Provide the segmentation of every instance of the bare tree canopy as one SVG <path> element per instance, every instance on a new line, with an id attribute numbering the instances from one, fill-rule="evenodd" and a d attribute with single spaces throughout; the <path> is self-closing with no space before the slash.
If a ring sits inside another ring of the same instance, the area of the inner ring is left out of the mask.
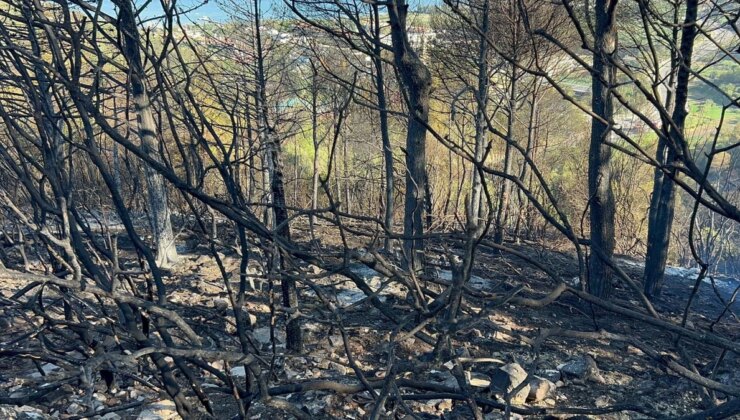
<path id="1" fill-rule="evenodd" d="M 740 4 L 732 0 L 446 0 L 416 3 L 405 0 L 216 0 L 0 0 L 0 327 L 0 419 L 69 419 L 441 418 L 508 419 L 736 418 L 740 413 L 740 136 Z"/>

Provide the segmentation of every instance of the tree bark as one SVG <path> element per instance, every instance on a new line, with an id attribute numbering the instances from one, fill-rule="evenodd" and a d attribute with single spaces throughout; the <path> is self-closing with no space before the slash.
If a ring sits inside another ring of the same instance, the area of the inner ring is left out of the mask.
<path id="1" fill-rule="evenodd" d="M 611 134 L 611 123 L 613 116 L 613 108 L 611 92 L 615 82 L 615 67 L 610 61 L 617 48 L 617 29 L 615 19 L 615 10 L 619 0 L 595 0 L 595 41 L 593 57 L 592 92 L 591 106 L 593 112 L 608 123 L 593 118 L 592 122 L 589 155 L 588 184 L 590 211 L 590 232 L 591 246 L 602 252 L 592 252 L 589 261 L 589 280 L 588 285 L 590 293 L 601 298 L 608 298 L 611 292 L 613 273 L 606 260 L 613 256 L 615 241 L 615 231 L 614 227 L 615 209 L 614 195 L 612 187 L 611 148 L 608 144 Z"/>
<path id="2" fill-rule="evenodd" d="M 503 172 L 507 175 L 511 173 L 512 168 L 512 155 L 511 157 L 512 148 L 511 144 L 514 140 L 514 123 L 515 119 L 514 114 L 516 110 L 517 79 L 518 77 L 515 65 L 512 65 L 512 69 L 508 103 L 507 130 L 507 136 L 505 148 Z M 499 193 L 494 235 L 494 242 L 497 244 L 503 244 L 506 228 L 508 216 L 508 210 L 510 198 L 511 184 L 507 178 L 502 179 L 501 189 Z"/>
<path id="3" fill-rule="evenodd" d="M 697 30 L 696 25 L 698 0 L 687 0 L 686 11 L 681 38 L 680 53 L 680 62 L 672 65 L 678 65 L 675 88 L 675 101 L 670 122 L 666 121 L 663 126 L 663 137 L 658 142 L 657 161 L 668 167 L 669 175 L 663 174 L 661 168 L 656 168 L 655 182 L 649 215 L 647 250 L 644 275 L 645 294 L 651 298 L 659 296 L 663 283 L 670 242 L 670 236 L 674 215 L 676 187 L 672 180 L 677 174 L 678 156 L 676 152 L 679 149 L 677 145 L 685 141 L 683 135 L 687 113 L 688 87 L 694 42 Z M 666 101 L 670 107 L 670 96 Z"/>
<path id="4" fill-rule="evenodd" d="M 158 128 L 156 124 L 146 86 L 145 74 L 140 54 L 140 42 L 132 4 L 127 0 L 114 0 L 119 10 L 119 18 L 121 33 L 124 43 L 123 51 L 130 68 L 130 86 L 132 97 L 137 115 L 139 136 L 141 140 L 142 148 L 148 155 L 156 159 L 157 141 Z M 170 212 L 167 199 L 167 192 L 163 177 L 151 169 L 149 165 L 144 165 L 148 193 L 149 221 L 156 244 L 157 264 L 161 267 L 170 267 L 178 258 L 170 217 Z"/>
<path id="5" fill-rule="evenodd" d="M 318 91 L 317 70 L 313 61 L 310 62 L 312 73 L 311 98 L 311 116 L 313 149 L 314 153 L 312 161 L 312 175 L 311 210 L 315 211 L 318 206 L 319 172 L 319 158 L 320 144 L 318 134 L 318 108 L 317 103 Z M 315 220 L 314 213 L 308 218 L 312 227 Z"/>
<path id="6" fill-rule="evenodd" d="M 525 149 L 525 155 L 527 159 L 532 159 L 532 154 L 535 147 L 536 139 L 536 130 L 538 110 L 538 89 L 537 82 L 535 82 L 532 91 L 532 96 L 529 113 L 527 132 L 527 145 Z M 517 193 L 519 208 L 517 212 L 517 216 L 514 231 L 514 237 L 517 243 L 520 243 L 521 237 L 521 230 L 523 221 L 527 221 L 525 214 L 529 206 L 529 202 L 524 196 L 520 188 Z M 523 182 L 532 175 L 527 171 L 528 166 L 525 161 L 521 169 L 520 178 Z"/>
<path id="7" fill-rule="evenodd" d="M 245 108 L 246 128 L 246 132 L 248 143 L 248 156 L 247 160 L 248 164 L 247 191 L 247 203 L 253 203 L 254 201 L 256 182 L 255 163 L 254 156 L 255 158 L 255 143 L 253 135 L 253 128 L 251 107 L 248 95 L 245 100 L 246 104 Z"/>
<path id="8" fill-rule="evenodd" d="M 352 212 L 351 185 L 349 173 L 349 164 L 350 156 L 349 151 L 347 146 L 348 141 L 346 137 L 342 136 L 341 141 L 342 141 L 343 157 L 343 168 L 344 188 L 345 204 L 346 202 L 345 211 L 351 214 Z"/>
<path id="9" fill-rule="evenodd" d="M 377 4 L 373 4 L 373 54 L 373 64 L 375 68 L 375 80 L 378 105 L 380 132 L 383 151 L 385 178 L 384 193 L 385 205 L 383 217 L 384 227 L 388 232 L 392 232 L 394 217 L 394 181 L 395 177 L 393 167 L 393 152 L 389 134 L 387 101 L 386 97 L 383 64 L 381 57 L 382 50 L 381 45 L 381 40 L 380 17 Z M 383 245 L 386 250 L 391 250 L 392 246 L 389 236 L 387 234 Z"/>
<path id="10" fill-rule="evenodd" d="M 487 129 L 487 108 L 489 84 L 488 48 L 489 16 L 490 0 L 484 0 L 482 11 L 481 24 L 481 31 L 479 43 L 478 60 L 478 84 L 476 94 L 477 108 L 476 106 L 475 125 L 474 158 L 479 165 L 483 158 Z M 474 165 L 473 170 L 473 177 L 470 207 L 469 222 L 477 226 L 482 216 L 481 206 L 482 198 L 482 181 L 480 172 Z"/>
<path id="11" fill-rule="evenodd" d="M 388 4 L 394 60 L 407 101 L 409 114 L 406 141 L 406 186 L 404 212 L 404 267 L 411 270 L 421 270 L 423 265 L 424 239 L 423 215 L 426 202 L 427 179 L 426 168 L 426 136 L 429 113 L 429 101 L 431 86 L 431 73 L 409 43 L 406 22 L 408 6 L 404 0 L 393 0 Z"/>
<path id="12" fill-rule="evenodd" d="M 265 149 L 265 157 L 268 175 L 269 190 L 275 233 L 278 237 L 290 241 L 291 237 L 285 194 L 281 157 L 280 146 L 269 123 L 266 92 L 267 83 L 264 68 L 264 52 L 262 46 L 260 22 L 259 0 L 254 0 L 255 20 L 255 36 L 257 60 L 257 88 L 258 104 L 257 111 L 260 124 L 259 136 L 262 144 Z M 291 351 L 299 353 L 303 350 L 303 344 L 301 327 L 298 319 L 288 319 L 286 323 L 286 348 Z M 283 275 L 281 279 L 281 286 L 283 305 L 287 308 L 295 310 L 298 306 L 298 295 L 296 281 L 292 278 Z M 275 270 L 280 271 L 283 267 L 282 255 L 274 255 L 274 260 L 278 265 Z"/>

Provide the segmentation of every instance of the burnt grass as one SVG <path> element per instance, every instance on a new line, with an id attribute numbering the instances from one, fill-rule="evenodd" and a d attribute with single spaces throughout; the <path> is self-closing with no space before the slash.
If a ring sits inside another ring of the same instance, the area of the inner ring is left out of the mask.
<path id="1" fill-rule="evenodd" d="M 631 345 L 622 341 L 552 336 L 535 347 L 521 338 L 536 340 L 543 330 L 606 331 L 634 338 L 659 351 L 663 357 L 692 361 L 696 372 L 729 385 L 740 386 L 740 367 L 731 352 L 715 367 L 720 352 L 717 348 L 684 338 L 677 343 L 675 335 L 642 322 L 602 310 L 568 293 L 541 309 L 506 302 L 503 298 L 518 289 L 517 297 L 542 298 L 555 287 L 554 281 L 528 262 L 504 252 L 479 249 L 472 274 L 482 280 L 479 290 L 466 296 L 464 308 L 467 325 L 452 336 L 452 352 L 461 357 L 497 359 L 504 363 L 518 363 L 531 375 L 554 370 L 567 361 L 590 355 L 598 366 L 603 381 L 562 377 L 547 399 L 527 402 L 523 407 L 564 408 L 598 408 L 627 405 L 645 408 L 642 412 L 628 410 L 585 417 L 608 419 L 647 418 L 654 417 L 675 418 L 722 403 L 728 397 L 720 392 L 709 393 Z M 302 354 L 286 354 L 282 340 L 283 315 L 271 313 L 271 302 L 280 302 L 279 285 L 267 282 L 248 292 L 247 309 L 256 319 L 253 328 L 263 332 L 273 324 L 278 346 L 255 340 L 255 351 L 270 364 L 272 386 L 319 380 L 358 383 L 341 340 L 337 312 L 353 358 L 368 380 L 383 379 L 387 373 L 390 342 L 398 328 L 365 300 L 344 306 L 338 296 L 353 287 L 344 277 L 330 276 L 316 280 L 316 286 L 336 302 L 337 313 L 330 313 L 308 285 L 299 285 L 305 348 Z M 213 345 L 230 350 L 238 349 L 231 309 L 223 304 L 227 297 L 220 271 L 203 242 L 183 252 L 182 260 L 166 277 L 169 307 L 186 319 L 194 330 Z M 130 367 L 122 367 L 112 390 L 99 377 L 93 384 L 96 397 L 106 409 L 132 405 L 128 410 L 116 411 L 121 418 L 137 418 L 152 402 L 166 398 L 144 384 L 158 380 Z M 374 403 L 367 391 L 345 394 L 323 391 L 307 391 L 283 396 L 314 418 L 368 418 Z M 725 306 L 710 284 L 702 283 L 691 309 L 687 324 L 690 329 L 708 329 L 735 342 L 740 334 L 735 305 L 716 323 Z M 20 354 L 0 357 L 0 398 L 25 393 L 65 376 L 57 371 L 45 375 L 34 375 L 45 362 Z M 392 360 L 414 366 L 397 377 L 427 383 L 444 383 L 451 375 L 430 357 L 433 347 L 412 336 L 396 344 Z M 395 418 L 412 418 L 407 410 L 419 418 L 470 418 L 472 414 L 465 402 L 440 398 L 422 399 L 426 391 L 405 388 L 402 392 L 418 395 L 420 399 L 388 404 Z M 41 320 L 9 298 L 24 285 L 7 283 L 0 284 L 2 296 L 3 344 L 10 343 L 32 330 Z M 669 276 L 655 306 L 664 320 L 680 323 L 695 279 L 682 276 Z M 84 408 L 83 387 L 71 379 L 41 399 L 26 402 L 50 418 L 76 418 L 68 412 L 71 404 L 79 402 Z M 554 271 L 561 279 L 572 279 L 578 275 L 578 266 L 572 254 L 532 244 L 507 244 Z M 230 418 L 239 413 L 233 399 L 212 375 L 202 371 L 198 379 L 213 405 L 215 418 Z M 414 310 L 401 287 L 388 286 L 382 298 L 400 314 L 411 314 Z M 639 310 L 641 306 L 633 291 L 618 282 L 612 301 Z M 288 414 L 255 401 L 249 412 L 250 418 L 291 418 Z M 323 250 L 342 250 L 334 231 L 317 229 Z M 488 377 L 501 363 L 466 363 L 463 370 Z M 427 258 L 444 267 L 444 243 L 432 243 Z M 234 251 L 221 255 L 228 271 L 238 268 L 238 259 Z M 642 276 L 638 265 L 627 264 L 622 268 L 636 281 Z M 421 281 L 428 289 L 440 292 L 444 287 L 431 278 Z M 529 418 L 574 418 L 575 414 L 524 415 Z M 473 388 L 479 398 L 497 398 L 485 388 Z M 501 410 L 491 410 L 486 418 L 501 418 Z M 311 237 L 306 232 L 295 228 L 295 237 Z M 173 416 L 175 411 L 164 410 L 160 417 Z M 48 293 L 43 299 L 53 301 L 54 293 Z M 40 346 L 30 338 L 28 348 Z M 52 335 L 49 339 L 58 343 L 63 340 Z M 374 246 L 357 242 L 351 246 Z M 112 344 L 108 351 L 121 350 Z"/>

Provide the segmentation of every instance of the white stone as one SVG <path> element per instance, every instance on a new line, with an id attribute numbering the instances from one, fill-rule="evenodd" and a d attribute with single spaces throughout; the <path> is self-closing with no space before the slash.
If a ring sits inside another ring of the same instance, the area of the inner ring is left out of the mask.
<path id="1" fill-rule="evenodd" d="M 174 420 L 180 418 L 176 410 L 174 402 L 169 400 L 161 400 L 146 406 L 146 407 L 137 418 L 137 420 Z"/>
<path id="2" fill-rule="evenodd" d="M 480 388 L 485 388 L 489 387 L 490 383 L 490 377 L 484 374 L 473 372 L 466 371 L 465 373 L 467 382 L 473 387 Z"/>
<path id="3" fill-rule="evenodd" d="M 238 366 L 230 369 L 230 374 L 235 377 L 244 377 L 246 376 L 246 372 L 244 366 Z"/>
<path id="4" fill-rule="evenodd" d="M 83 409 L 83 407 L 79 404 L 75 402 L 73 402 L 67 407 L 66 412 L 69 414 L 76 414 L 80 413 Z"/>

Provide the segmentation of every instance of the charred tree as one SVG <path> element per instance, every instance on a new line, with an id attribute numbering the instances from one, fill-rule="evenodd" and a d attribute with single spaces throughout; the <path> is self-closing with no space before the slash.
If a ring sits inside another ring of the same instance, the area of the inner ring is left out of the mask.
<path id="1" fill-rule="evenodd" d="M 113 0 L 118 9 L 118 17 L 123 45 L 123 52 L 129 67 L 129 87 L 137 116 L 138 132 L 143 150 L 151 157 L 156 158 L 158 146 L 158 130 L 146 84 L 146 76 L 140 50 L 141 46 L 132 3 L 128 0 Z M 148 216 L 156 246 L 157 264 L 162 267 L 169 267 L 178 259 L 167 196 L 167 192 L 163 177 L 147 165 L 144 165 L 148 193 L 147 198 L 149 210 Z"/>
<path id="2" fill-rule="evenodd" d="M 676 192 L 676 186 L 673 180 L 677 175 L 678 159 L 678 151 L 683 149 L 679 145 L 685 142 L 684 131 L 687 114 L 688 88 L 693 48 L 697 30 L 696 24 L 698 4 L 698 0 L 687 0 L 678 57 L 671 57 L 679 60 L 679 64 L 672 60 L 672 67 L 677 67 L 675 90 L 675 101 L 670 121 L 663 121 L 663 135 L 660 139 L 656 159 L 664 167 L 656 169 L 655 181 L 649 214 L 647 249 L 644 276 L 645 293 L 649 298 L 659 296 L 663 283 L 670 242 L 670 234 L 673 223 Z M 663 174 L 664 169 L 668 174 Z"/>
<path id="3" fill-rule="evenodd" d="M 392 0 L 388 5 L 394 60 L 405 96 L 409 112 L 407 129 L 405 157 L 407 170 L 404 212 L 404 265 L 411 270 L 421 270 L 423 264 L 422 260 L 424 248 L 424 212 L 427 198 L 426 137 L 429 118 L 429 103 L 431 87 L 431 74 L 409 41 L 406 19 L 409 5 L 403 0 Z"/>
<path id="4" fill-rule="evenodd" d="M 274 232 L 279 239 L 290 241 L 291 235 L 286 202 L 280 144 L 268 118 L 267 95 L 267 82 L 265 70 L 265 60 L 260 23 L 261 19 L 259 1 L 255 0 L 253 4 L 254 10 L 254 27 L 256 62 L 256 81 L 257 109 L 260 141 L 264 150 L 268 179 L 270 202 L 272 210 Z M 301 352 L 303 348 L 301 327 L 298 319 L 289 319 L 286 323 L 286 346 L 288 350 L 295 352 Z M 281 286 L 283 306 L 294 311 L 298 305 L 298 296 L 296 280 L 288 276 L 281 276 Z M 283 265 L 283 256 L 276 250 L 278 254 L 273 256 L 273 271 L 279 272 Z"/>
<path id="5" fill-rule="evenodd" d="M 383 216 L 384 226 L 388 232 L 392 232 L 394 219 L 394 185 L 395 177 L 393 167 L 393 152 L 390 139 L 388 120 L 388 107 L 387 103 L 383 62 L 381 56 L 382 52 L 379 8 L 377 4 L 373 4 L 372 9 L 373 31 L 373 54 L 371 57 L 375 71 L 374 76 L 375 81 L 378 106 L 379 124 L 383 153 L 385 186 L 384 184 L 384 212 Z M 388 234 L 383 245 L 386 250 L 390 250 L 392 245 Z"/>
<path id="6" fill-rule="evenodd" d="M 484 0 L 481 12 L 481 18 L 479 44 L 477 62 L 478 65 L 476 97 L 476 101 L 474 155 L 477 164 L 480 164 L 483 159 L 486 140 L 486 135 L 488 130 L 487 123 L 487 109 L 489 85 L 489 42 L 488 38 L 490 19 L 489 20 L 490 6 L 490 0 Z M 475 221 L 476 226 L 481 217 L 482 207 L 483 184 L 480 171 L 474 167 L 473 170 L 473 178 L 472 193 L 470 207 L 470 219 Z"/>
<path id="7" fill-rule="evenodd" d="M 588 185 L 590 212 L 590 232 L 591 248 L 597 248 L 589 260 L 589 291 L 596 296 L 602 298 L 609 297 L 612 287 L 612 270 L 608 264 L 613 254 L 615 243 L 615 201 L 612 186 L 612 151 L 609 142 L 611 135 L 613 112 L 612 93 L 616 80 L 616 70 L 612 61 L 617 50 L 616 6 L 619 0 L 596 0 L 594 13 L 595 17 L 591 106 L 594 113 L 598 118 L 592 118 L 589 155 L 588 160 Z"/>

